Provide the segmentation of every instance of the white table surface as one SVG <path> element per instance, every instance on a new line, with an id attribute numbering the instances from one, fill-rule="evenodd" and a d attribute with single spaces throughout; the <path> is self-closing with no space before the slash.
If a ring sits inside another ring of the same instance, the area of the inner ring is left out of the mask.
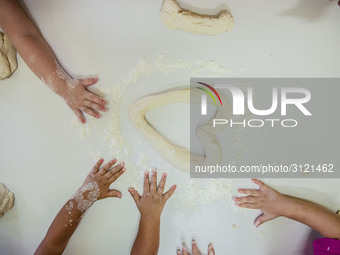
<path id="1" fill-rule="evenodd" d="M 180 58 L 187 63 L 216 61 L 226 68 L 219 73 L 222 77 L 340 77 L 340 9 L 335 1 L 322 0 L 252 1 L 223 0 L 203 1 L 179 1 L 184 7 L 209 14 L 224 8 L 229 9 L 235 19 L 235 26 L 232 32 L 214 36 L 198 36 L 180 31 L 170 31 L 160 22 L 159 13 L 162 2 L 153 0 L 140 1 L 132 0 L 101 1 L 79 0 L 70 1 L 26 0 L 27 7 L 42 33 L 67 71 L 74 75 L 97 75 L 102 79 L 96 89 L 103 89 L 109 101 L 112 90 L 140 62 L 140 58 L 153 59 L 158 55 L 165 55 L 162 61 L 173 63 Z M 0 220 L 0 254 L 31 254 L 42 239 L 55 215 L 63 204 L 79 186 L 94 163 L 94 158 L 109 146 L 90 138 L 83 139 L 77 134 L 79 127 L 74 125 L 73 114 L 62 100 L 55 95 L 32 73 L 19 56 L 19 68 L 11 78 L 0 82 L 0 181 L 6 184 L 16 195 L 15 207 Z M 147 155 L 149 163 L 167 171 L 169 175 L 169 183 L 180 183 L 176 194 L 168 203 L 162 216 L 160 255 L 174 254 L 183 241 L 188 244 L 194 237 L 204 253 L 209 242 L 213 242 L 217 254 L 251 254 L 258 255 L 309 254 L 314 236 L 309 228 L 287 219 L 278 219 L 257 229 L 252 224 L 259 211 L 235 210 L 228 198 L 202 202 L 197 199 L 192 200 L 180 184 L 188 181 L 188 176 L 173 169 L 157 155 L 128 122 L 126 107 L 141 95 L 189 82 L 189 77 L 201 71 L 184 72 L 192 67 L 188 66 L 164 73 L 156 71 L 136 81 L 147 87 L 127 91 L 121 106 L 117 108 L 110 101 L 110 111 L 121 111 L 122 126 L 128 126 L 122 134 L 128 148 L 139 142 L 137 149 L 121 156 L 131 166 L 136 164 L 139 152 Z M 128 254 L 138 227 L 138 212 L 126 189 L 131 185 L 140 184 L 143 169 L 130 167 L 134 173 L 121 178 L 116 186 L 123 194 L 123 200 L 108 199 L 98 202 L 89 210 L 67 247 L 65 254 Z M 339 179 L 271 179 L 266 181 L 281 191 L 316 201 L 334 210 L 340 208 Z M 232 183 L 232 195 L 240 187 L 253 187 L 248 179 L 235 179 Z M 113 121 L 107 118 L 98 123 L 111 125 Z M 91 129 L 97 124 L 90 119 Z"/>

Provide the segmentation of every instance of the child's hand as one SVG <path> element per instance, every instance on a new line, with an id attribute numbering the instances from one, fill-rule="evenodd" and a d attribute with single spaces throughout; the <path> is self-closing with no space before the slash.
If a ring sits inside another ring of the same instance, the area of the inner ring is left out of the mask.
<path id="1" fill-rule="evenodd" d="M 256 184 L 261 188 L 257 189 L 239 189 L 238 192 L 247 196 L 235 197 L 234 200 L 236 206 L 252 209 L 258 209 L 262 211 L 262 213 L 255 221 L 255 226 L 257 227 L 266 222 L 276 218 L 282 215 L 283 208 L 285 207 L 286 200 L 286 196 L 278 192 L 261 181 L 256 179 L 252 179 L 252 182 Z"/>
<path id="2" fill-rule="evenodd" d="M 106 102 L 99 96 L 87 90 L 87 86 L 88 87 L 96 83 L 99 80 L 96 78 L 90 78 L 86 79 L 72 79 L 66 80 L 67 85 L 61 94 L 67 104 L 76 115 L 80 122 L 84 124 L 85 123 L 84 112 L 96 118 L 100 118 L 98 111 L 102 111 L 105 112 L 106 110 L 105 106 Z"/>
<path id="3" fill-rule="evenodd" d="M 157 188 L 157 173 L 155 169 L 153 169 L 151 177 L 151 184 L 149 178 L 149 172 L 145 171 L 144 178 L 143 194 L 141 197 L 139 194 L 134 188 L 129 188 L 129 192 L 130 192 L 136 204 L 138 209 L 143 217 L 160 217 L 163 209 L 167 201 L 171 196 L 174 192 L 176 188 L 176 185 L 173 185 L 167 192 L 163 194 L 165 184 L 167 175 L 164 172 L 159 183 L 159 185 Z"/>
<path id="4" fill-rule="evenodd" d="M 200 251 L 199 250 L 195 241 L 193 239 L 192 246 L 192 255 L 201 255 Z M 185 248 L 182 248 L 182 252 L 179 248 L 177 251 L 177 255 L 190 255 Z M 209 244 L 208 249 L 208 255 L 215 255 L 215 252 L 212 244 Z"/>
<path id="5" fill-rule="evenodd" d="M 114 166 L 117 161 L 116 159 L 111 160 L 102 167 L 103 159 L 100 159 L 96 164 L 88 175 L 80 189 L 76 192 L 75 199 L 78 203 L 81 211 L 86 210 L 90 206 L 97 200 L 103 199 L 109 197 L 116 197 L 121 198 L 121 192 L 114 189 L 110 189 L 110 185 L 118 179 L 126 170 L 123 162 Z"/>

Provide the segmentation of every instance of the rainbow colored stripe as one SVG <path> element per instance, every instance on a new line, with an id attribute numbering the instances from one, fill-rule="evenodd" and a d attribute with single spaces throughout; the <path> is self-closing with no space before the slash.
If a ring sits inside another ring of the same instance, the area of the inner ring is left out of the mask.
<path id="1" fill-rule="evenodd" d="M 216 95 L 219 100 L 221 106 L 223 105 L 220 97 L 217 91 L 211 86 L 205 83 L 199 82 L 197 82 L 197 83 L 207 87 L 208 88 Z M 204 91 L 211 97 L 215 104 L 216 106 L 217 104 L 217 103 L 212 93 L 206 89 L 205 88 L 197 87 L 195 87 Z"/>

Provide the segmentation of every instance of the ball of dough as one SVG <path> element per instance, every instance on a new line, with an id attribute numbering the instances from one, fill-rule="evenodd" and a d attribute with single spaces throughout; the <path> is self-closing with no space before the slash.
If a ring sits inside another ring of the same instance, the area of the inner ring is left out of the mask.
<path id="1" fill-rule="evenodd" d="M 11 43 L 6 35 L 0 32 L 0 80 L 4 79 L 10 76 L 17 68 L 16 50 Z"/>
<path id="2" fill-rule="evenodd" d="M 0 183 L 0 218 L 2 217 L 5 212 L 9 211 L 13 207 L 15 198 L 13 191 L 12 193 L 9 189 L 8 190 L 4 184 Z"/>

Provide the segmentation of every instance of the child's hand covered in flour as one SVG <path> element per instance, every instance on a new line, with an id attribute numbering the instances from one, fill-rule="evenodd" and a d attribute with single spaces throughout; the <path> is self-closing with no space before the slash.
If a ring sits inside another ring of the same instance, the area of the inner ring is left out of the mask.
<path id="1" fill-rule="evenodd" d="M 76 192 L 82 194 L 86 198 L 92 197 L 93 199 L 98 200 L 103 199 L 109 197 L 116 197 L 121 198 L 121 192 L 114 189 L 110 189 L 110 185 L 118 179 L 126 170 L 124 162 L 117 164 L 117 160 L 113 159 L 107 163 L 103 166 L 101 166 L 104 160 L 100 159 L 95 165 L 89 173 L 80 189 Z"/>
<path id="2" fill-rule="evenodd" d="M 95 84 L 98 80 L 98 78 L 76 79 L 66 78 L 70 76 L 66 75 L 62 76 L 66 83 L 66 86 L 63 86 L 59 94 L 63 97 L 67 104 L 75 114 L 80 122 L 84 124 L 85 122 L 84 113 L 96 118 L 100 118 L 98 111 L 106 112 L 105 104 L 106 106 L 106 101 L 96 94 L 88 90 L 88 87 Z"/>
<path id="3" fill-rule="evenodd" d="M 125 171 L 124 163 L 116 164 L 117 160 L 113 159 L 101 167 L 103 163 L 103 159 L 101 159 L 94 166 L 86 178 L 83 184 L 72 198 L 67 201 L 61 209 L 53 221 L 45 237 L 40 244 L 35 253 L 35 255 L 43 255 L 47 254 L 52 255 L 58 255 L 63 253 L 71 237 L 78 226 L 85 213 L 95 201 L 109 197 L 116 197 L 121 198 L 121 194 L 118 190 L 110 189 L 110 185 L 118 179 Z"/>

